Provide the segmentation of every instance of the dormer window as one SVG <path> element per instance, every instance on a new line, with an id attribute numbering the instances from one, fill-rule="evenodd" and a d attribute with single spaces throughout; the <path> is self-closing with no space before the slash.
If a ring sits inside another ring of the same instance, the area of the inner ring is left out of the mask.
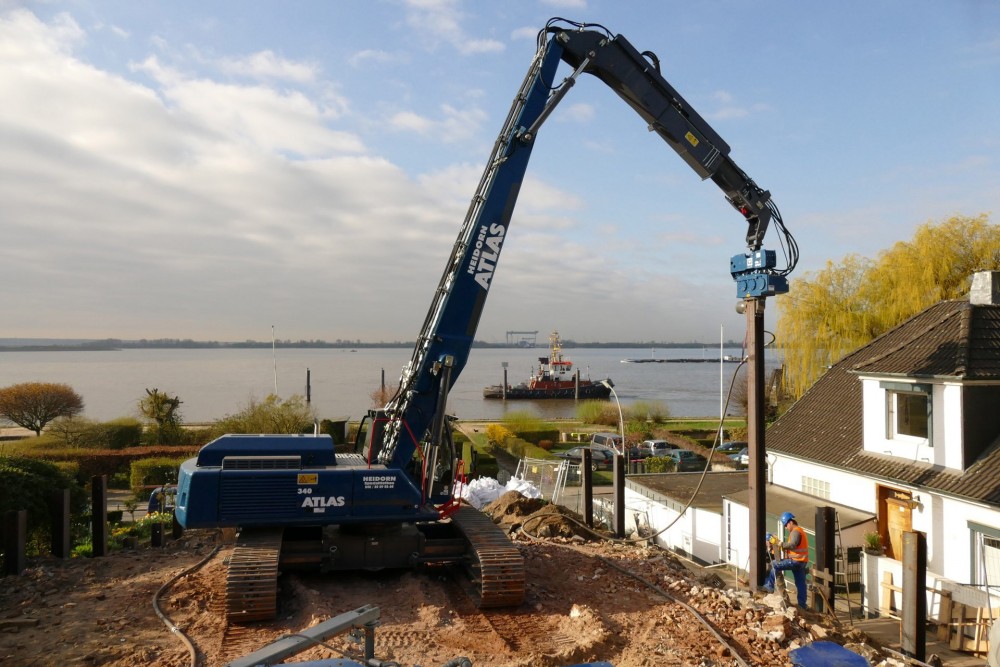
<path id="1" fill-rule="evenodd" d="M 917 442 L 930 445 L 931 421 L 931 386 L 924 384 L 894 383 L 884 382 L 879 384 L 885 390 L 887 415 L 886 424 L 886 436 L 888 440 Z"/>

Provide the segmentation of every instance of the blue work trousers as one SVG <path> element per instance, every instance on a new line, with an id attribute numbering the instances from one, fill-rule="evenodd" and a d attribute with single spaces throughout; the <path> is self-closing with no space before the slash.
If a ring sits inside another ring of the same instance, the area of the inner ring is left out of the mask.
<path id="1" fill-rule="evenodd" d="M 773 562 L 765 586 L 769 590 L 774 590 L 776 572 L 792 571 L 795 583 L 797 595 L 797 603 L 799 607 L 805 608 L 807 603 L 807 596 L 806 575 L 808 563 L 786 558 Z"/>

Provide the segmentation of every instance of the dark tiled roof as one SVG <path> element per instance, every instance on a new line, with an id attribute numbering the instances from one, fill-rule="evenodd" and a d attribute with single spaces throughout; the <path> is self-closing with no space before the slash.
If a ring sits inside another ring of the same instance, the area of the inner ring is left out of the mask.
<path id="1" fill-rule="evenodd" d="M 748 487 L 748 475 L 744 470 L 734 472 L 710 472 L 702 478 L 702 474 L 696 472 L 686 473 L 648 474 L 630 475 L 626 477 L 626 487 L 660 502 L 671 500 L 677 505 L 684 506 L 690 501 L 693 507 L 722 513 L 722 497 Z"/>
<path id="2" fill-rule="evenodd" d="M 994 444 L 964 472 L 862 451 L 862 391 L 859 373 L 896 375 L 916 378 L 947 377 L 963 380 L 1000 380 L 1000 306 L 972 306 L 966 301 L 943 301 L 927 309 L 842 359 L 823 376 L 766 432 L 767 449 L 882 479 L 1000 505 L 1000 441 Z"/>

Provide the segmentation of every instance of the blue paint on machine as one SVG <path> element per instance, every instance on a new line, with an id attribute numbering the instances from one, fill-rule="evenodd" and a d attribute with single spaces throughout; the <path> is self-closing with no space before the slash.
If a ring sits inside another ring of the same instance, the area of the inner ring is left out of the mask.
<path id="1" fill-rule="evenodd" d="M 225 435 L 205 445 L 196 457 L 181 464 L 178 485 L 176 517 L 183 528 L 282 526 L 308 526 L 342 524 L 357 521 L 401 520 L 412 521 L 437 520 L 440 514 L 431 508 L 422 508 L 421 492 L 400 470 L 374 470 L 358 455 L 336 455 L 332 439 L 327 435 Z"/>

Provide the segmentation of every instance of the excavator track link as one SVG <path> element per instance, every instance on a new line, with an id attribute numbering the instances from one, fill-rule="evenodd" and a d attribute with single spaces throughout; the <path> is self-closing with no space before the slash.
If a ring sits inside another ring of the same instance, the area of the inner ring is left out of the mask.
<path id="1" fill-rule="evenodd" d="M 282 539 L 282 529 L 270 530 L 244 531 L 240 533 L 237 543 L 228 561 L 226 589 L 226 619 L 232 624 L 274 619 L 277 613 L 277 590 L 278 570 Z"/>
<path id="2" fill-rule="evenodd" d="M 487 515 L 471 507 L 463 506 L 452 515 L 452 520 L 461 531 L 469 543 L 472 551 L 469 567 L 469 575 L 477 589 L 479 608 L 488 608 L 518 606 L 523 602 L 525 593 L 525 571 L 524 560 L 518 549 Z"/>

